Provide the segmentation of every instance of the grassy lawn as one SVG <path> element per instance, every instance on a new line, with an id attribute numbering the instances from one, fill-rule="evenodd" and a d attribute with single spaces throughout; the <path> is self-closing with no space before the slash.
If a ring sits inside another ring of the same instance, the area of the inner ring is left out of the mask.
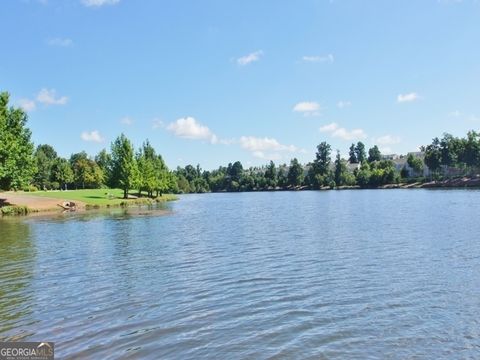
<path id="1" fill-rule="evenodd" d="M 143 198 L 137 199 L 129 199 L 127 200 L 123 199 L 123 190 L 119 189 L 87 189 L 83 190 L 53 191 L 22 192 L 25 195 L 43 197 L 72 201 L 81 201 L 88 205 L 97 206 L 117 206 L 123 203 L 128 202 L 134 204 L 149 200 Z M 159 201 L 169 201 L 178 199 L 175 195 L 169 194 L 163 194 L 163 196 L 158 198 Z M 130 194 L 138 195 L 136 192 Z"/>

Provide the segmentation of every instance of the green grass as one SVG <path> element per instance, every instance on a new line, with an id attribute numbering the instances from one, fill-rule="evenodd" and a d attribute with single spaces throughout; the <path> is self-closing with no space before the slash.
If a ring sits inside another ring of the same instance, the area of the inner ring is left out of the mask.
<path id="1" fill-rule="evenodd" d="M 178 199 L 175 195 L 169 194 L 163 194 L 163 196 L 153 199 L 146 198 L 130 199 L 123 199 L 123 190 L 119 189 L 87 189 L 85 190 L 51 191 L 24 192 L 25 195 L 60 199 L 67 201 L 79 201 L 84 203 L 90 207 L 121 206 L 139 204 L 146 204 L 156 202 L 170 201 Z M 131 192 L 130 194 L 137 196 L 137 192 Z"/>

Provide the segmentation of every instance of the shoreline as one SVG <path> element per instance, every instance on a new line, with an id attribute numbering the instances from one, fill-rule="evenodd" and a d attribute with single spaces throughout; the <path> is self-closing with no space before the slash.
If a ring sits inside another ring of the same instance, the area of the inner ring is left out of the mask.
<path id="1" fill-rule="evenodd" d="M 24 192 L 4 192 L 0 193 L 0 218 L 4 217 L 45 216 L 53 216 L 69 214 L 82 214 L 120 209 L 128 209 L 152 207 L 162 203 L 178 200 L 177 196 L 170 194 L 165 194 L 161 197 L 155 198 L 137 197 L 133 196 L 128 199 L 112 198 L 114 199 L 94 199 L 97 201 L 89 203 L 79 200 L 78 192 L 73 191 L 69 192 L 61 192 L 43 193 L 39 194 Z M 75 210 L 67 210 L 62 207 L 63 202 L 75 202 Z M 47 195 L 55 195 L 58 197 L 50 196 Z"/>

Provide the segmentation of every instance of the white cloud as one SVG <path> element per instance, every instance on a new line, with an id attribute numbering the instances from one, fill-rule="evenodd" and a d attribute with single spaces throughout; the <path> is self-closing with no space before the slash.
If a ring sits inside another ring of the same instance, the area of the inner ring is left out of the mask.
<path id="1" fill-rule="evenodd" d="M 420 98 L 418 94 L 414 92 L 410 93 L 404 94 L 399 94 L 397 97 L 397 101 L 398 103 L 411 102 L 418 100 Z"/>
<path id="2" fill-rule="evenodd" d="M 42 88 L 44 89 L 41 89 L 36 98 L 37 101 L 46 105 L 63 105 L 67 103 L 68 99 L 66 96 L 56 97 L 56 91 L 53 89 L 48 90 L 50 89 Z"/>
<path id="3" fill-rule="evenodd" d="M 73 45 L 73 41 L 71 39 L 67 38 L 52 38 L 47 40 L 47 44 L 51 46 L 65 47 L 69 47 Z"/>
<path id="4" fill-rule="evenodd" d="M 257 50 L 259 51 L 256 51 L 247 55 L 241 57 L 237 59 L 237 64 L 241 66 L 244 66 L 249 64 L 253 62 L 259 61 L 262 55 L 263 55 L 263 51 L 261 50 Z"/>
<path id="5" fill-rule="evenodd" d="M 104 141 L 103 137 L 100 134 L 98 130 L 96 130 L 89 132 L 85 131 L 81 133 L 81 139 L 88 142 L 93 142 L 100 143 Z"/>
<path id="6" fill-rule="evenodd" d="M 261 138 L 250 136 L 242 136 L 240 139 L 240 143 L 241 147 L 252 152 L 257 151 L 281 151 L 296 152 L 300 149 L 292 145 L 284 145 L 278 142 L 276 139 L 267 137 Z"/>
<path id="7" fill-rule="evenodd" d="M 278 160 L 282 159 L 282 155 L 278 153 L 265 153 L 261 151 L 255 151 L 251 153 L 254 157 L 265 160 Z"/>
<path id="8" fill-rule="evenodd" d="M 338 129 L 339 128 L 338 124 L 334 123 L 329 123 L 331 124 L 325 125 L 319 128 L 319 131 L 322 132 L 328 132 L 326 133 L 332 132 Z"/>
<path id="9" fill-rule="evenodd" d="M 29 99 L 24 99 L 26 98 L 18 100 L 18 104 L 24 111 L 28 112 L 32 111 L 36 109 L 36 105 L 34 101 Z"/>
<path id="10" fill-rule="evenodd" d="M 340 101 L 337 103 L 337 107 L 341 109 L 352 106 L 350 101 Z"/>
<path id="11" fill-rule="evenodd" d="M 326 125 L 319 128 L 319 131 L 325 133 L 329 133 L 332 138 L 339 138 L 343 140 L 357 140 L 366 139 L 367 135 L 363 129 L 356 129 L 348 130 L 340 126 L 336 123 L 332 123 L 327 125 Z"/>
<path id="12" fill-rule="evenodd" d="M 119 3 L 120 0 L 81 0 L 82 4 L 88 7 L 100 7 L 106 5 L 114 5 L 118 3 Z"/>
<path id="13" fill-rule="evenodd" d="M 326 62 L 330 63 L 333 63 L 334 61 L 334 56 L 331 54 L 327 54 L 327 55 L 307 56 L 303 56 L 302 59 L 305 62 L 324 63 Z"/>
<path id="14" fill-rule="evenodd" d="M 242 136 L 239 141 L 241 147 L 246 150 L 251 152 L 254 157 L 266 160 L 278 160 L 282 158 L 282 153 L 292 153 L 299 152 L 304 153 L 305 149 L 301 149 L 293 145 L 286 145 L 282 144 L 275 139 L 266 137 L 262 138 L 250 136 Z"/>
<path id="15" fill-rule="evenodd" d="M 216 135 L 206 126 L 202 125 L 196 121 L 193 117 L 184 117 L 186 118 L 181 118 L 170 124 L 165 128 L 176 136 L 181 138 L 197 140 L 204 140 L 208 141 L 213 144 L 218 143 L 218 139 Z"/>
<path id="16" fill-rule="evenodd" d="M 305 117 L 306 116 L 316 116 L 320 115 L 321 108 L 320 104 L 316 102 L 304 101 L 305 102 L 300 102 L 295 105 L 293 109 L 294 113 L 295 112 L 303 113 Z"/>
<path id="17" fill-rule="evenodd" d="M 129 126 L 133 124 L 133 119 L 127 116 L 126 116 L 121 119 L 120 120 L 121 124 L 127 125 Z"/>
<path id="18" fill-rule="evenodd" d="M 375 139 L 375 142 L 380 145 L 391 145 L 400 143 L 401 141 L 400 137 L 396 136 L 388 135 L 388 134 Z"/>

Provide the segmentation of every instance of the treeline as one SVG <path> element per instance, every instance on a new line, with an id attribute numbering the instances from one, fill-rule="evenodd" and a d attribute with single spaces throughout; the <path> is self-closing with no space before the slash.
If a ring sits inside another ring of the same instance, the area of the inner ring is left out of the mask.
<path id="1" fill-rule="evenodd" d="M 202 170 L 199 165 L 195 166 L 189 165 L 170 171 L 161 157 L 147 140 L 136 152 L 131 141 L 122 134 L 110 145 L 110 151 L 104 149 L 94 157 L 90 157 L 84 152 L 72 154 L 69 159 L 59 157 L 51 145 L 40 145 L 35 148 L 31 140 L 31 133 L 26 126 L 27 116 L 22 110 L 8 106 L 8 93 L 0 93 L 0 189 L 33 190 L 100 188 L 106 187 L 123 189 L 126 198 L 131 190 L 153 197 L 166 193 L 187 193 L 255 191 L 266 190 L 335 188 L 345 186 L 376 187 L 408 180 L 423 181 L 425 177 L 437 179 L 452 175 L 474 175 L 480 167 L 480 133 L 470 131 L 465 138 L 458 138 L 446 133 L 441 139 L 436 138 L 419 153 L 411 153 L 404 157 L 389 159 L 383 156 L 376 145 L 367 150 L 363 142 L 350 145 L 348 159 L 342 159 L 338 150 L 333 155 L 331 146 L 325 142 L 318 144 L 314 160 L 303 166 L 295 157 L 289 164 L 275 165 L 273 161 L 263 167 L 251 167 L 247 169 L 238 161 L 211 171 Z"/>

